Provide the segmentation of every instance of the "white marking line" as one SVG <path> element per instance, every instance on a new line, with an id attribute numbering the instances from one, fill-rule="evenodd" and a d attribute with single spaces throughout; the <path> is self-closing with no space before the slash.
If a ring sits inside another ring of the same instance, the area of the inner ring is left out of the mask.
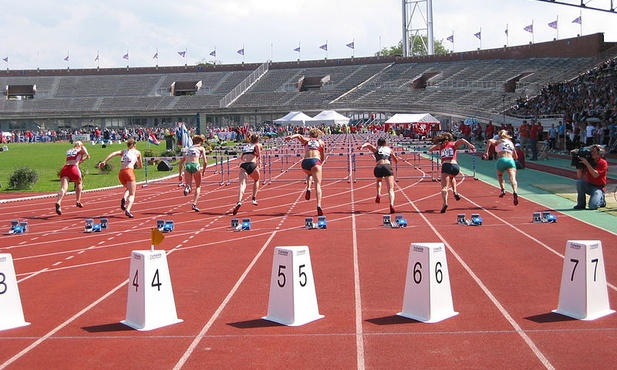
<path id="1" fill-rule="evenodd" d="M 197 346 L 213 324 L 215 320 L 219 317 L 221 313 L 245 279 L 248 274 L 259 259 L 277 233 L 275 229 L 260 250 L 248 266 L 232 288 L 226 297 L 221 303 L 209 320 L 190 345 L 174 367 L 174 369 L 181 369 Z"/>
<path id="2" fill-rule="evenodd" d="M 358 259 L 358 248 L 356 222 L 355 207 L 355 198 L 353 180 L 350 184 L 351 189 L 352 237 L 353 260 L 354 276 L 355 314 L 356 338 L 357 364 L 357 369 L 361 370 L 365 369 L 364 340 L 363 336 L 362 305 L 360 281 L 360 275 Z"/>
<path id="3" fill-rule="evenodd" d="M 51 265 L 54 266 L 54 267 L 59 265 L 63 263 L 61 262 L 57 262 Z"/>
<path id="4" fill-rule="evenodd" d="M 481 280 L 448 243 L 445 239 L 426 218 L 424 214 L 418 209 L 405 193 L 402 193 L 408 201 L 415 209 L 424 221 L 444 244 L 461 265 L 478 285 L 486 295 L 497 308 L 502 315 L 509 323 L 537 357 L 540 362 L 548 369 L 555 369 L 550 362 L 543 354 L 531 339 L 512 317 L 491 292 L 483 283 Z"/>
<path id="5" fill-rule="evenodd" d="M 18 283 L 20 283 L 26 280 L 30 279 L 30 278 L 42 273 L 48 271 L 48 268 L 45 268 L 37 272 L 32 273 L 20 280 L 18 280 Z"/>
<path id="6" fill-rule="evenodd" d="M 11 364 L 32 350 L 59 331 L 80 317 L 94 307 L 107 298 L 113 294 L 118 290 L 128 283 L 128 278 L 126 280 L 114 288 L 94 302 L 58 326 L 50 331 L 42 337 L 37 340 L 14 356 L 2 364 L 0 364 L 0 370 L 4 369 Z"/>

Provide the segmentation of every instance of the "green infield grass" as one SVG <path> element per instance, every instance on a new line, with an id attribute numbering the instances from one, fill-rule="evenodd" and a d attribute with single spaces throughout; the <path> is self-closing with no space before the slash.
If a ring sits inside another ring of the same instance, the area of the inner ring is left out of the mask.
<path id="1" fill-rule="evenodd" d="M 17 143 L 1 144 L 0 148 L 9 148 L 0 152 L 0 192 L 57 192 L 60 185 L 58 174 L 64 164 L 66 151 L 73 146 L 68 142 L 57 142 L 55 143 Z M 126 144 L 117 142 L 104 148 L 101 144 L 93 145 L 87 142 L 86 147 L 91 157 L 80 166 L 84 180 L 84 190 L 120 185 L 117 176 L 120 166 L 120 156 L 115 157 L 110 160 L 113 169 L 108 173 L 101 173 L 97 167 L 98 162 L 103 160 L 109 153 L 126 148 Z M 29 189 L 9 189 L 9 179 L 16 169 L 24 166 L 36 171 L 38 175 L 38 181 Z M 169 162 L 174 165 L 172 171 L 158 171 L 155 162 L 147 166 L 148 180 L 156 179 L 178 173 L 177 162 Z M 148 155 L 159 156 L 165 153 L 165 145 L 157 146 L 144 142 L 138 142 L 137 147 L 144 157 Z M 138 181 L 144 181 L 146 177 L 146 163 L 144 168 L 134 170 Z M 152 153 L 147 153 L 148 148 Z M 71 185 L 68 190 L 73 190 Z"/>

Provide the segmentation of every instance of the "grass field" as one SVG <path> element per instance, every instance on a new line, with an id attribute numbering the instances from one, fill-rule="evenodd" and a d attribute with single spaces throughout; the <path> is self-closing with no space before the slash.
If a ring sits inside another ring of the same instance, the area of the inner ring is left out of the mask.
<path id="1" fill-rule="evenodd" d="M 64 164 L 66 150 L 71 148 L 72 144 L 65 142 L 55 143 L 16 143 L 6 144 L 8 151 L 0 151 L 0 192 L 40 192 L 45 193 L 58 191 L 60 184 L 58 174 Z M 92 157 L 80 166 L 84 179 L 84 189 L 92 189 L 111 186 L 119 184 L 117 174 L 120 167 L 120 156 L 110 159 L 113 168 L 111 172 L 103 174 L 96 167 L 97 163 L 105 158 L 109 153 L 126 148 L 125 143 L 108 145 L 104 148 L 100 145 L 91 145 L 87 143 L 86 147 Z M 18 190 L 14 189 L 8 189 L 9 179 L 12 173 L 20 166 L 25 166 L 36 171 L 39 177 L 37 182 L 29 189 Z M 176 174 L 178 170 L 176 166 L 170 171 L 157 171 L 156 165 L 149 165 L 148 170 L 148 180 Z M 149 148 L 153 150 L 156 157 L 166 151 L 164 146 L 155 146 L 145 142 L 137 142 L 137 148 L 144 156 L 144 151 Z M 144 163 L 144 168 L 135 170 L 137 181 L 144 181 L 146 176 Z"/>

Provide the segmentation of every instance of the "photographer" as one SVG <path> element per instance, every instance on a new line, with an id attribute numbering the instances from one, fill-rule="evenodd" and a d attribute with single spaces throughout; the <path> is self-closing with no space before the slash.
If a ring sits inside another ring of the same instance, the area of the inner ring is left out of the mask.
<path id="1" fill-rule="evenodd" d="M 577 159 L 577 180 L 576 184 L 577 194 L 577 203 L 573 209 L 580 210 L 585 209 L 586 199 L 586 195 L 590 195 L 589 203 L 588 205 L 590 210 L 594 210 L 601 206 L 604 206 L 605 203 L 603 190 L 607 182 L 607 175 L 608 165 L 607 161 L 603 158 L 604 154 L 604 148 L 600 145 L 592 145 L 589 149 L 583 148 L 578 151 L 573 153 L 573 159 Z"/>

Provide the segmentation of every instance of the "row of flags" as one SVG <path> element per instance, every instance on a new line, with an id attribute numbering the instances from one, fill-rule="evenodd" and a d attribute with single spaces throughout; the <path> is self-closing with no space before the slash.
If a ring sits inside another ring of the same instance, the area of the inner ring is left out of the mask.
<path id="1" fill-rule="evenodd" d="M 530 33 L 534 34 L 534 25 L 533 23 L 529 25 L 524 27 L 523 30 Z M 554 29 L 558 29 L 558 20 L 554 21 L 550 22 L 549 21 L 548 26 Z M 576 18 L 570 23 L 575 23 L 581 25 L 582 25 L 582 16 L 580 16 Z M 446 38 L 447 41 L 454 43 L 454 36 L 453 34 Z M 481 31 L 480 31 L 476 33 L 473 35 L 480 40 L 481 40 Z M 507 36 L 509 32 L 508 28 L 506 28 L 505 31 L 506 36 Z"/>
<path id="2" fill-rule="evenodd" d="M 187 51 L 186 49 L 183 51 L 177 51 L 178 55 L 186 59 Z M 351 49 L 355 49 L 355 41 L 346 44 L 346 48 L 347 47 Z M 241 49 L 237 50 L 237 54 L 244 56 L 245 54 L 245 49 L 243 46 Z M 328 49 L 328 44 L 326 43 L 318 47 L 321 49 L 327 51 Z M 126 60 L 129 60 L 129 53 L 128 51 L 121 57 Z M 215 48 L 209 55 L 216 58 L 217 53 Z M 158 49 L 154 55 L 152 59 L 157 59 L 158 61 L 159 56 Z M 70 60 L 70 55 L 68 52 L 67 55 L 64 59 L 64 61 L 69 62 Z M 100 55 L 98 52 L 94 60 L 96 62 L 100 60 Z M 293 49 L 294 51 L 298 52 L 302 51 L 299 45 L 297 48 Z M 8 56 L 2 59 L 2 60 L 8 63 L 9 58 Z"/>
<path id="3" fill-rule="evenodd" d="M 346 48 L 347 47 L 351 49 L 355 49 L 355 41 L 351 41 L 353 42 L 346 44 Z M 325 51 L 328 51 L 328 46 L 327 41 L 326 43 L 318 47 L 321 49 Z M 296 47 L 298 48 L 293 49 L 293 51 L 300 52 L 301 50 L 300 46 Z"/>

